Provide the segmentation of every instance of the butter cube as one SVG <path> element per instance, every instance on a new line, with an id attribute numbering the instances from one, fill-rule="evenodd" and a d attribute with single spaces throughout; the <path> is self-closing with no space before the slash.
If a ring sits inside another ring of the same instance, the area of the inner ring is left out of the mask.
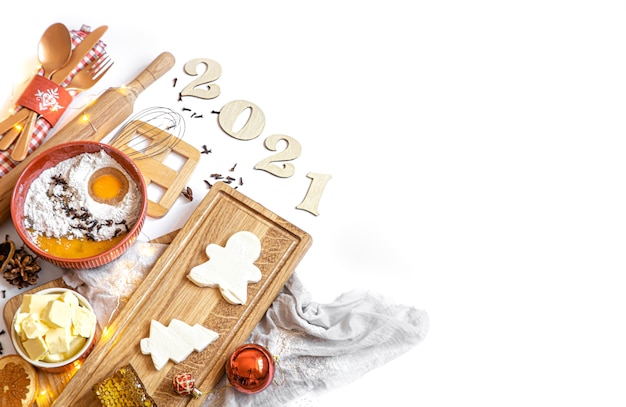
<path id="1" fill-rule="evenodd" d="M 44 340 L 45 340 L 48 350 L 50 354 L 64 353 L 70 351 L 70 343 L 72 339 L 72 336 L 70 332 L 70 328 L 71 327 L 67 326 L 63 328 L 54 328 L 49 330 L 45 336 Z"/>
<path id="2" fill-rule="evenodd" d="M 71 308 L 78 307 L 79 305 L 79 301 L 75 294 L 69 291 L 67 291 L 63 293 L 59 299 L 64 302 L 68 304 Z"/>
<path id="3" fill-rule="evenodd" d="M 45 308 L 42 313 L 41 319 L 45 322 L 55 327 L 63 328 L 69 325 L 71 321 L 72 315 L 72 311 L 67 303 L 59 300 L 54 300 L 49 302 Z"/>
<path id="4" fill-rule="evenodd" d="M 29 313 L 23 312 L 19 312 L 16 317 L 15 320 L 14 325 L 14 329 L 16 333 L 19 337 L 23 335 L 23 331 L 21 325 L 22 321 L 27 317 L 28 317 Z"/>
<path id="5" fill-rule="evenodd" d="M 63 361 L 67 358 L 65 353 L 59 353 L 53 354 L 47 353 L 43 358 L 42 360 L 46 362 L 53 363 L 57 363 Z"/>
<path id="6" fill-rule="evenodd" d="M 66 353 L 66 358 L 70 358 L 77 354 L 80 350 L 85 344 L 87 340 L 87 338 L 79 336 L 74 336 L 70 344 L 70 348 Z"/>
<path id="7" fill-rule="evenodd" d="M 42 337 L 46 334 L 49 329 L 39 318 L 38 314 L 30 313 L 22 320 L 21 325 L 21 330 L 24 336 L 29 339 L 33 339 L 38 337 Z"/>
<path id="8" fill-rule="evenodd" d="M 73 333 L 76 335 L 87 338 L 91 335 L 97 322 L 95 314 L 88 309 L 82 306 L 74 310 L 74 314 L 72 318 L 72 323 Z"/>
<path id="9" fill-rule="evenodd" d="M 22 301 L 21 308 L 21 312 L 34 313 L 39 313 L 47 306 L 49 302 L 55 300 L 59 298 L 59 294 L 25 294 Z"/>
<path id="10" fill-rule="evenodd" d="M 39 360 L 45 357 L 48 352 L 47 346 L 44 340 L 40 336 L 35 338 L 26 340 L 22 344 L 23 348 L 31 359 L 35 360 Z"/>

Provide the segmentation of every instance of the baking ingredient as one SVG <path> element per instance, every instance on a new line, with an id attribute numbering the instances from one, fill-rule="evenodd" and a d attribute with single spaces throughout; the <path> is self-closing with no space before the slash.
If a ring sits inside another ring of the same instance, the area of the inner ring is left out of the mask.
<path id="1" fill-rule="evenodd" d="M 90 196 L 97 202 L 114 205 L 120 202 L 128 192 L 129 186 L 128 178 L 118 169 L 111 167 L 104 167 L 94 172 L 91 176 L 88 182 Z"/>
<path id="2" fill-rule="evenodd" d="M 48 362 L 59 362 L 73 357 L 86 343 L 89 337 L 93 335 L 97 321 L 94 312 L 81 304 L 76 296 L 70 290 L 63 293 L 24 294 L 20 309 L 15 318 L 14 323 L 15 332 L 22 342 L 22 346 L 28 356 L 34 360 L 42 360 Z"/>
<path id="3" fill-rule="evenodd" d="M 140 344 L 140 348 L 143 355 L 151 355 L 154 366 L 157 370 L 161 370 L 169 360 L 179 363 L 183 361 L 195 350 L 199 352 L 205 349 L 207 346 L 218 338 L 217 333 L 199 324 L 191 326 L 177 319 L 173 319 L 168 327 L 155 320 L 151 320 L 150 331 L 150 337 L 141 339 Z"/>
<path id="4" fill-rule="evenodd" d="M 142 198 L 138 187 L 120 164 L 103 150 L 92 153 L 84 153 L 63 161 L 44 171 L 31 184 L 24 203 L 24 225 L 31 237 L 41 249 L 57 257 L 80 258 L 89 257 L 103 252 L 116 245 L 132 227 L 137 220 L 142 208 Z"/>
<path id="5" fill-rule="evenodd" d="M 188 275 L 189 279 L 197 285 L 203 287 L 218 287 L 224 299 L 231 304 L 245 304 L 247 300 L 247 284 L 258 282 L 262 279 L 262 273 L 254 264 L 261 252 L 261 244 L 257 236 L 247 231 L 240 231 L 231 236 L 224 247 L 211 243 L 206 248 L 206 253 L 209 258 L 207 262 L 194 267 Z"/>

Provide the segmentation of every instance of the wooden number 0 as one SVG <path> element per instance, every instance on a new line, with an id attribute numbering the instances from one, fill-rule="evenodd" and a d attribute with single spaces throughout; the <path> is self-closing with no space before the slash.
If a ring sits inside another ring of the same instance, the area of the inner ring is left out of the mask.
<path id="1" fill-rule="evenodd" d="M 213 99 L 220 95 L 220 87 L 216 84 L 210 84 L 221 77 L 222 69 L 220 64 L 212 60 L 205 58 L 198 58 L 188 61 L 184 66 L 184 71 L 189 75 L 198 76 L 197 67 L 202 64 L 205 65 L 205 71 L 199 77 L 188 84 L 180 93 L 181 96 L 192 96 L 204 99 Z M 205 88 L 201 88 L 202 85 L 206 85 Z"/>
<path id="2" fill-rule="evenodd" d="M 230 102 L 223 106 L 218 115 L 218 122 L 223 131 L 232 137 L 242 141 L 251 140 L 259 136 L 263 131 L 265 123 L 265 116 L 261 109 L 253 103 L 242 100 L 236 100 Z M 243 126 L 237 131 L 233 128 L 238 117 L 247 110 L 250 111 L 249 117 Z"/>

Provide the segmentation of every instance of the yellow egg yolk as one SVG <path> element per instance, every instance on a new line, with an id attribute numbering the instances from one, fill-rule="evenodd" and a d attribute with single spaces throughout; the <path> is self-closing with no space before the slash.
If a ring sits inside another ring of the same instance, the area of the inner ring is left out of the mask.
<path id="1" fill-rule="evenodd" d="M 102 241 L 93 241 L 85 239 L 69 239 L 64 237 L 58 238 L 39 236 L 36 243 L 41 249 L 53 256 L 64 258 L 84 258 L 98 255 L 112 248 L 126 236 L 126 232 L 110 239 Z"/>
<path id="2" fill-rule="evenodd" d="M 122 183 L 120 179 L 115 175 L 109 174 L 104 174 L 96 178 L 92 186 L 92 190 L 96 196 L 104 200 L 108 200 L 114 198 L 121 192 L 122 188 Z"/>
<path id="3" fill-rule="evenodd" d="M 129 188 L 128 178 L 118 169 L 110 167 L 106 167 L 98 170 L 91 175 L 88 183 L 90 196 L 96 201 L 102 203 L 114 205 L 122 201 L 124 197 L 127 193 Z"/>

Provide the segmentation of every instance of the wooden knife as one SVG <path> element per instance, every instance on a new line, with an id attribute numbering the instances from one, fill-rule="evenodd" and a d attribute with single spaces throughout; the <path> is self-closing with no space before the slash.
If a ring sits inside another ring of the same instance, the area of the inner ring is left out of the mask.
<path id="1" fill-rule="evenodd" d="M 53 82 L 60 85 L 72 71 L 97 43 L 109 27 L 105 25 L 98 28 L 91 32 L 75 47 L 69 60 L 63 67 L 54 73 L 51 79 Z"/>

